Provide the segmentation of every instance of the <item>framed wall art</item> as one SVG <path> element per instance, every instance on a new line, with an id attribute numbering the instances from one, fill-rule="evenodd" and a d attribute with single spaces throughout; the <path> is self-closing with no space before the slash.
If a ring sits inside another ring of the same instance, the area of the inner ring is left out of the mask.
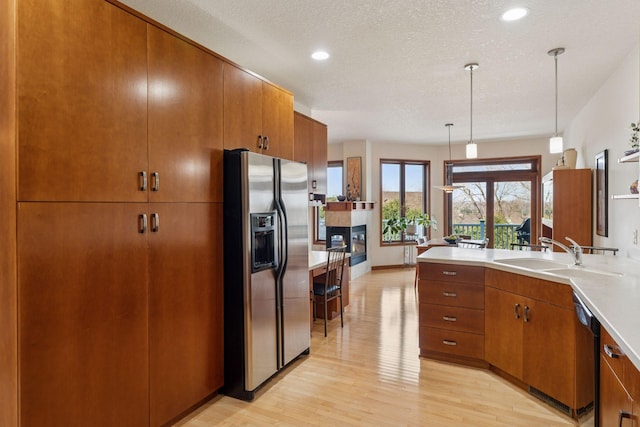
<path id="1" fill-rule="evenodd" d="M 347 172 L 346 191 L 347 199 L 353 201 L 360 200 L 361 194 L 361 180 L 362 176 L 361 167 L 361 157 L 347 157 Z"/>
<path id="2" fill-rule="evenodd" d="M 608 235 L 608 150 L 606 149 L 595 156 L 595 167 L 596 189 L 596 231 L 597 235 L 607 237 Z"/>

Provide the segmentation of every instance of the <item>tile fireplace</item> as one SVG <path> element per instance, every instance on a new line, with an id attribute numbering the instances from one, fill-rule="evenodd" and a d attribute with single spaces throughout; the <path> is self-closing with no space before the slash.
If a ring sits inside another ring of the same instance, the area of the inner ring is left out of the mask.
<path id="1" fill-rule="evenodd" d="M 350 256 L 349 266 L 353 266 L 359 264 L 367 260 L 366 225 L 351 226 L 353 227 L 329 226 L 326 227 L 326 246 L 327 248 L 339 246 L 346 244 L 346 249 Z"/>

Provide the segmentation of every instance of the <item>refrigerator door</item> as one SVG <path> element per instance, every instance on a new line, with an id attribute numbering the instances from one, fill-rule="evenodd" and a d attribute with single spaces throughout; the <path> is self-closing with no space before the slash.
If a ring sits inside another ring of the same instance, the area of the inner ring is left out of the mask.
<path id="1" fill-rule="evenodd" d="M 245 342 L 245 386 L 246 390 L 252 391 L 275 373 L 278 368 L 278 351 L 277 340 L 275 268 L 264 270 L 251 274 L 250 263 L 245 262 L 244 282 L 245 328 L 244 338 Z M 249 152 L 245 152 L 243 166 L 246 171 L 246 180 L 242 184 L 247 211 L 243 212 L 244 224 L 243 230 L 244 238 L 250 241 L 250 214 L 272 212 L 274 208 L 274 158 Z M 247 248 L 251 248 L 252 242 L 248 241 Z M 250 254 L 246 254 L 246 258 L 250 260 Z"/>
<path id="2" fill-rule="evenodd" d="M 279 293 L 282 297 L 281 304 L 279 308 L 282 340 L 280 354 L 279 367 L 283 366 L 310 348 L 310 324 L 308 252 L 308 214 L 307 165 L 300 163 L 284 160 L 280 160 L 280 198 L 283 211 L 284 210 L 287 239 L 285 253 L 286 258 L 283 279 L 279 286 Z"/>

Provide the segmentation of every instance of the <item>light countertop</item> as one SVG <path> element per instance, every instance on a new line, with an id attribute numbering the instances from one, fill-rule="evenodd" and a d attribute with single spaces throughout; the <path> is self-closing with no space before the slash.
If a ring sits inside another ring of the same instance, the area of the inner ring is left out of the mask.
<path id="1" fill-rule="evenodd" d="M 544 253 L 540 252 L 485 249 L 469 249 L 450 247 L 434 247 L 417 257 L 417 262 L 432 262 L 454 264 L 483 266 L 570 285 L 576 293 L 616 341 L 635 366 L 640 370 L 640 262 L 619 256 L 583 255 L 583 268 L 576 268 L 580 277 L 567 277 L 548 272 L 499 263 L 495 260 L 514 258 L 527 258 L 544 259 L 568 265 L 573 265 L 573 257 L 563 252 Z M 615 274 L 609 275 L 594 275 L 590 278 L 585 274 L 580 274 L 580 270 L 595 270 Z"/>
<path id="2" fill-rule="evenodd" d="M 309 252 L 309 269 L 310 271 L 317 268 L 324 266 L 327 262 L 327 251 L 318 251 L 314 250 Z M 347 252 L 344 257 L 348 257 L 351 255 Z"/>

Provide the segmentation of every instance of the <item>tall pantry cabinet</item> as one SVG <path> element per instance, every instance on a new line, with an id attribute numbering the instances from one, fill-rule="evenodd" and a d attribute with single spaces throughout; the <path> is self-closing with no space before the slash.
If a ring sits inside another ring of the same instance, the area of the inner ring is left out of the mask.
<path id="1" fill-rule="evenodd" d="M 0 65 L 0 237 L 4 252 L 0 265 L 0 426 L 66 425 L 129 426 L 163 425 L 217 391 L 223 382 L 222 291 L 222 175 L 223 60 L 106 1 L 50 0 L 7 0 L 0 8 L 0 54 L 9 60 Z"/>

